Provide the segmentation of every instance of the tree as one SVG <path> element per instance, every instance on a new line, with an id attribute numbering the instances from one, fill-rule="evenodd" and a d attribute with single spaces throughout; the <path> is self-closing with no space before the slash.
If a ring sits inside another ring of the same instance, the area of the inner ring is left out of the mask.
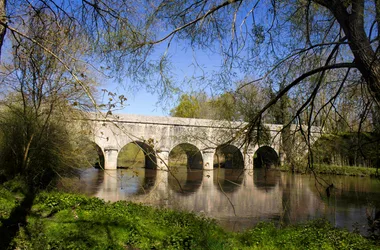
<path id="1" fill-rule="evenodd" d="M 66 22 L 57 23 L 52 15 L 42 10 L 38 12 L 32 12 L 28 18 L 29 22 L 24 31 L 32 40 L 38 42 L 40 46 L 22 36 L 15 35 L 12 41 L 15 57 L 12 65 L 4 65 L 8 73 L 1 76 L 2 84 L 2 89 L 6 96 L 1 101 L 1 114 L 0 133 L 2 138 L 0 152 L 2 154 L 0 168 L 5 170 L 5 174 L 10 178 L 20 175 L 25 178 L 31 190 L 44 188 L 53 182 L 57 174 L 62 176 L 62 171 L 67 172 L 76 167 L 80 160 L 79 153 L 74 153 L 78 148 L 73 136 L 78 129 L 67 121 L 80 116 L 80 111 L 92 107 L 87 93 L 92 93 L 95 81 L 84 74 L 88 71 L 83 64 L 65 54 L 65 50 L 70 50 L 72 54 L 79 56 L 84 46 L 79 44 L 77 39 L 57 35 L 69 28 Z M 76 67 L 82 69 L 81 81 L 86 83 L 86 91 L 78 87 L 67 74 L 65 67 L 59 60 L 64 60 Z M 45 39 L 49 39 L 50 43 L 45 43 Z M 53 31 L 58 29 L 57 24 L 59 24 L 59 31 Z"/>
<path id="2" fill-rule="evenodd" d="M 52 183 L 58 175 L 62 175 L 62 171 L 68 173 L 77 166 L 80 161 L 79 153 L 73 153 L 79 148 L 73 136 L 78 129 L 75 125 L 67 122 L 71 119 L 81 117 L 80 111 L 91 107 L 91 103 L 87 94 L 91 91 L 95 83 L 92 79 L 84 74 L 87 70 L 84 65 L 74 60 L 65 54 L 65 50 L 69 50 L 73 53 L 80 55 L 79 49 L 84 47 L 79 44 L 77 40 L 57 35 L 57 33 L 64 32 L 68 27 L 66 22 L 59 23 L 60 32 L 53 32 L 57 27 L 53 17 L 42 10 L 38 13 L 32 12 L 28 18 L 29 22 L 24 31 L 32 40 L 38 42 L 40 46 L 22 36 L 16 36 L 12 39 L 15 58 L 12 63 L 4 66 L 6 74 L 1 75 L 2 89 L 5 96 L 1 100 L 1 121 L 0 125 L 1 143 L 0 151 L 1 157 L 0 167 L 9 179 L 18 175 L 25 178 L 31 190 L 44 188 Z M 66 60 L 76 67 L 82 69 L 81 81 L 86 81 L 87 90 L 78 87 L 67 74 L 65 67 L 59 60 Z M 45 37 L 54 43 L 44 43 Z M 54 45 L 59 43 L 60 47 Z"/>
<path id="3" fill-rule="evenodd" d="M 247 79 L 236 83 L 235 89 L 215 96 L 209 96 L 204 92 L 195 92 L 191 95 L 184 94 L 180 97 L 178 105 L 170 111 L 172 116 L 191 118 L 198 118 L 218 120 L 237 121 L 248 121 L 260 108 L 265 101 L 267 101 L 267 95 L 266 90 L 257 86 L 249 85 L 245 85 Z M 266 115 L 264 119 L 265 122 L 271 120 Z"/>
<path id="4" fill-rule="evenodd" d="M 4 64 L 1 79 L 2 85 L 0 86 L 5 96 L 1 99 L 0 106 L 0 175 L 8 180 L 19 179 L 24 183 L 24 190 L 25 198 L 9 217 L 8 219 L 3 221 L 0 232 L 4 237 L 2 243 L 4 247 L 9 247 L 13 237 L 17 234 L 20 224 L 26 224 L 26 216 L 32 206 L 35 195 L 41 190 L 54 187 L 56 182 L 60 177 L 74 174 L 83 161 L 83 138 L 78 142 L 77 137 L 81 137 L 79 124 L 71 122 L 73 118 L 81 118 L 81 110 L 86 110 L 91 106 L 92 88 L 94 87 L 95 81 L 86 75 L 88 71 L 84 64 L 71 57 L 74 53 L 79 58 L 81 54 L 81 49 L 85 47 L 79 40 L 60 35 L 70 28 L 67 21 L 57 23 L 54 16 L 42 10 L 38 12 L 31 12 L 27 18 L 28 22 L 23 28 L 23 32 L 29 37 L 15 34 L 12 40 L 14 58 L 11 64 Z M 82 75 L 76 79 L 86 83 L 85 89 L 79 87 L 68 74 L 63 60 L 82 71 Z M 66 54 L 66 50 L 70 50 L 71 54 Z M 79 34 L 74 38 L 80 38 Z"/>
<path id="5" fill-rule="evenodd" d="M 212 119 L 217 120 L 227 120 L 231 121 L 239 119 L 239 115 L 237 111 L 234 96 L 230 93 L 225 93 L 219 96 L 212 98 L 203 93 L 196 93 L 198 94 L 191 95 L 183 94 L 180 98 L 178 105 L 171 110 L 171 116 L 177 117 L 192 118 Z"/>
<path id="6" fill-rule="evenodd" d="M 303 94 L 296 113 L 292 114 L 291 120 L 298 119 L 300 123 L 307 123 L 312 124 L 315 120 L 315 115 L 320 113 L 314 104 L 322 88 L 335 85 L 322 107 L 329 108 L 337 100 L 342 89 L 349 84 L 363 84 L 362 98 L 370 103 L 379 102 L 379 81 L 377 49 L 378 26 L 378 14 L 375 10 L 378 3 L 374 1 L 272 1 L 270 7 L 263 2 L 237 1 L 199 1 L 195 3 L 188 1 L 161 1 L 156 10 L 157 16 L 166 18 L 173 28 L 166 39 L 190 39 L 192 44 L 215 51 L 215 43 L 219 43 L 220 52 L 223 56 L 224 69 L 232 71 L 238 67 L 243 68 L 246 73 L 256 73 L 262 71 L 262 77 L 258 80 L 263 80 L 274 75 L 280 70 L 288 72 L 283 79 L 284 84 L 258 114 L 251 118 L 252 124 L 270 107 L 287 94 L 292 95 L 297 86 L 302 86 Z M 305 117 L 300 115 L 303 111 L 309 113 Z M 367 108 L 363 107 L 363 113 L 367 113 Z M 158 39 L 150 44 L 163 41 Z M 335 72 L 336 77 L 332 77 L 331 72 Z"/>
<path id="7" fill-rule="evenodd" d="M 200 110 L 198 101 L 194 96 L 185 94 L 180 97 L 179 104 L 169 112 L 172 114 L 170 115 L 175 117 L 194 118 L 201 118 L 199 115 Z"/>

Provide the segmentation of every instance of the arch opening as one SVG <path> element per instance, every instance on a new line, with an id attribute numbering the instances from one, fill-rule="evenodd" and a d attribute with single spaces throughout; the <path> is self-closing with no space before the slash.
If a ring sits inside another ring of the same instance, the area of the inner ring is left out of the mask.
<path id="1" fill-rule="evenodd" d="M 120 151 L 118 155 L 117 164 L 118 168 L 137 168 L 156 169 L 157 165 L 157 160 L 156 155 L 153 148 L 145 143 L 139 141 L 135 141 L 125 145 Z"/>
<path id="2" fill-rule="evenodd" d="M 253 174 L 254 181 L 254 185 L 259 189 L 265 190 L 266 192 L 272 189 L 277 185 L 279 178 L 279 172 L 272 169 L 279 166 L 279 157 L 276 151 L 272 147 L 268 146 L 262 146 L 255 152 L 254 159 L 254 176 Z"/>
<path id="3" fill-rule="evenodd" d="M 236 169 L 244 169 L 244 161 L 243 156 L 240 150 L 235 146 L 229 144 L 225 144 L 217 147 L 214 156 L 214 168 Z"/>
<path id="4" fill-rule="evenodd" d="M 119 173 L 120 177 L 119 178 L 121 189 L 126 196 L 133 194 L 144 194 L 150 191 L 154 185 L 156 180 L 156 175 L 157 161 L 155 153 L 152 147 L 143 142 L 138 141 L 134 141 L 127 144 L 121 149 L 118 155 L 117 164 L 118 168 L 122 168 Z"/>
<path id="5" fill-rule="evenodd" d="M 277 153 L 272 147 L 268 146 L 262 146 L 255 152 L 254 159 L 254 168 L 262 168 L 269 169 L 273 167 L 277 167 L 279 164 L 279 157 Z"/>
<path id="6" fill-rule="evenodd" d="M 90 142 L 85 146 L 84 153 L 84 159 L 85 161 L 83 165 L 85 167 L 92 167 L 100 169 L 104 169 L 104 162 L 105 164 L 104 154 L 101 148 L 94 142 Z"/>
<path id="7" fill-rule="evenodd" d="M 203 162 L 202 155 L 199 149 L 195 146 L 187 143 L 183 143 L 178 145 L 171 150 L 169 154 L 169 168 L 170 172 L 168 176 L 168 182 L 169 186 L 172 190 L 183 194 L 187 194 L 195 192 L 200 186 L 202 182 L 203 176 Z"/>
<path id="8" fill-rule="evenodd" d="M 236 146 L 228 144 L 224 144 L 217 147 L 214 156 L 214 168 L 217 169 L 214 173 L 214 178 L 213 180 L 215 185 L 224 192 L 231 192 L 235 191 L 239 188 L 243 181 L 244 173 L 244 161 L 243 156 L 240 150 Z"/>
<path id="9" fill-rule="evenodd" d="M 87 195 L 95 195 L 99 190 L 103 182 L 105 160 L 103 151 L 100 146 L 86 137 L 80 139 L 80 143 L 78 147 L 82 156 L 78 165 L 80 168 L 74 170 L 67 176 L 60 177 L 57 185 L 58 189 L 71 192 L 78 192 L 83 193 Z"/>
<path id="10" fill-rule="evenodd" d="M 187 143 L 183 143 L 178 145 L 171 150 L 169 154 L 169 166 L 186 166 L 186 168 L 191 169 L 203 169 L 203 160 L 202 155 L 199 149 L 195 146 L 191 144 Z"/>

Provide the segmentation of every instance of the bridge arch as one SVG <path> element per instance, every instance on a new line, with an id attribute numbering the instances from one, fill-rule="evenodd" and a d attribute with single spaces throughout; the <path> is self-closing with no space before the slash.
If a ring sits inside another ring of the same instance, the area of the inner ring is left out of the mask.
<path id="1" fill-rule="evenodd" d="M 201 186 L 203 177 L 203 163 L 201 151 L 197 147 L 192 144 L 188 143 L 181 143 L 173 147 L 169 154 L 168 165 L 169 169 L 168 182 L 169 186 L 173 191 L 185 194 L 193 193 Z"/>
<path id="2" fill-rule="evenodd" d="M 157 159 L 156 154 L 152 146 L 144 142 L 138 141 L 133 141 L 124 145 L 121 149 L 118 154 L 117 163 L 118 167 L 131 167 L 130 164 L 135 165 L 149 169 L 156 169 L 157 165 Z"/>
<path id="3" fill-rule="evenodd" d="M 260 146 L 256 151 L 254 155 L 254 168 L 265 168 L 267 169 L 278 166 L 280 163 L 280 159 L 278 154 L 275 149 L 269 146 Z"/>
<path id="4" fill-rule="evenodd" d="M 223 144 L 219 146 L 216 149 L 214 156 L 214 168 L 239 169 L 243 169 L 244 167 L 244 159 L 242 154 L 239 148 L 231 144 Z"/>
<path id="5" fill-rule="evenodd" d="M 223 192 L 233 192 L 237 190 L 243 182 L 244 170 L 245 164 L 243 155 L 241 151 L 237 146 L 230 144 L 222 144 L 216 148 L 214 155 L 214 162 L 213 166 L 215 170 L 213 176 L 214 185 Z"/>
<path id="6" fill-rule="evenodd" d="M 184 165 L 189 169 L 202 169 L 203 164 L 203 160 L 201 151 L 194 145 L 190 143 L 179 143 L 170 150 L 169 155 L 169 166 L 174 165 Z"/>
<path id="7" fill-rule="evenodd" d="M 87 141 L 90 142 L 85 144 L 88 144 L 84 146 L 86 147 L 84 154 L 85 154 L 85 160 L 84 165 L 86 166 L 93 167 L 101 169 L 104 169 L 105 163 L 104 151 L 103 150 L 97 143 L 92 141 Z"/>

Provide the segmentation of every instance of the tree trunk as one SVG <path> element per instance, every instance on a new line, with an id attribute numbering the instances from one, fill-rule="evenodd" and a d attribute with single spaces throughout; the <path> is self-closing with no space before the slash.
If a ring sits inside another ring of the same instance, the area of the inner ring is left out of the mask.
<path id="1" fill-rule="evenodd" d="M 364 0 L 356 0 L 350 1 L 351 6 L 345 6 L 345 1 L 337 0 L 325 1 L 327 0 L 315 0 L 315 2 L 322 5 L 331 11 L 339 23 L 345 34 L 349 43 L 350 48 L 354 56 L 354 61 L 367 84 L 368 88 L 376 101 L 380 104 L 380 63 L 375 52 L 371 46 L 369 39 L 366 34 L 364 26 Z"/>
<path id="2" fill-rule="evenodd" d="M 7 20 L 6 15 L 6 0 L 0 0 L 0 62 L 1 60 L 1 52 L 3 45 L 6 32 L 6 27 L 5 25 Z"/>

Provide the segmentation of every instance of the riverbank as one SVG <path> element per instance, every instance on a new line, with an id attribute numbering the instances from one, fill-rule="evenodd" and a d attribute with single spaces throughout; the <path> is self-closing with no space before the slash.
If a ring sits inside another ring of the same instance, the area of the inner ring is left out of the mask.
<path id="1" fill-rule="evenodd" d="M 283 165 L 279 167 L 280 170 L 286 172 L 290 172 L 294 171 L 294 172 L 303 174 L 307 173 L 307 174 L 312 172 L 313 171 L 317 174 L 340 175 L 347 176 L 370 177 L 375 177 L 379 176 L 380 172 L 375 168 L 366 167 L 346 166 L 333 165 L 319 164 L 313 164 L 313 168 L 312 169 L 308 168 L 305 163 L 304 167 L 298 166 L 293 169 L 292 168 L 291 166 L 287 165 Z"/>
<path id="2" fill-rule="evenodd" d="M 250 230 L 240 233 L 226 232 L 212 220 L 191 213 L 179 212 L 166 209 L 158 209 L 138 204 L 122 201 L 110 203 L 97 198 L 91 198 L 81 195 L 57 192 L 44 192 L 37 195 L 27 219 L 27 225 L 19 225 L 20 229 L 13 241 L 11 249 L 150 249 L 380 249 L 371 241 L 357 234 L 334 228 L 325 221 L 319 220 L 279 229 L 269 223 L 262 223 Z M 13 210 L 21 203 L 23 198 L 22 189 L 13 184 L 0 185 L 0 225 L 4 233 L 5 223 Z"/>

